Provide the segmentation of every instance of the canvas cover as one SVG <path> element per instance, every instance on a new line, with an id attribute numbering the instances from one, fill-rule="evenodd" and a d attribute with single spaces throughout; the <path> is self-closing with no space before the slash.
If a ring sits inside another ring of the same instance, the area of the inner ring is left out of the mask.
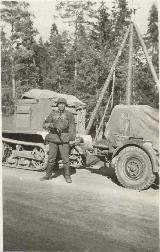
<path id="1" fill-rule="evenodd" d="M 109 120 L 106 126 L 105 130 L 104 135 L 106 139 L 110 139 L 112 142 L 112 137 L 115 138 L 117 134 L 118 135 L 123 135 L 137 137 L 142 137 L 146 140 L 147 140 L 151 141 L 154 147 L 154 148 L 158 150 L 159 140 L 159 114 L 158 110 L 146 105 L 118 105 L 116 106 L 115 106 L 112 112 Z"/>
<path id="2" fill-rule="evenodd" d="M 29 99 L 51 99 L 56 105 L 57 100 L 60 98 L 65 98 L 67 101 L 68 106 L 74 107 L 85 106 L 85 103 L 84 103 L 74 96 L 72 95 L 64 94 L 55 92 L 50 90 L 40 89 L 32 89 L 22 95 L 22 99 L 28 98 Z"/>

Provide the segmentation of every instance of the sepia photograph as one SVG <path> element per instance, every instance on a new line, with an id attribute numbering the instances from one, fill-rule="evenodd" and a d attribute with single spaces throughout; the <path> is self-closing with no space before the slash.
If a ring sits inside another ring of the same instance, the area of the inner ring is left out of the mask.
<path id="1" fill-rule="evenodd" d="M 158 0 L 16 0 L 18 1 L 6 0 L 0 2 L 1 20 L 1 142 L 2 156 L 0 177 L 1 183 L 0 234 L 0 252 L 48 252 L 159 252 L 159 90 L 159 49 Z"/>

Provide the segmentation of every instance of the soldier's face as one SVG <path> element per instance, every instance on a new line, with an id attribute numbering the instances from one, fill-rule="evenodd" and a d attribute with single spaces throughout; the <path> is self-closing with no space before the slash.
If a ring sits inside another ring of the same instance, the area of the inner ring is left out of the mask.
<path id="1" fill-rule="evenodd" d="M 58 106 L 59 111 L 64 111 L 66 106 L 65 103 L 59 103 Z"/>

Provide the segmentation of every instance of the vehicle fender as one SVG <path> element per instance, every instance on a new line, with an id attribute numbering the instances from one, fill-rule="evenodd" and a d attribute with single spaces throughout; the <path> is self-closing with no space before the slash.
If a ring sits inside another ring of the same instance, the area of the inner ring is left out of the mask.
<path id="1" fill-rule="evenodd" d="M 85 155 L 85 150 L 83 150 L 80 146 L 76 145 L 72 148 L 71 154 L 72 153 L 74 153 L 75 149 L 77 153 L 81 155 Z"/>
<path id="2" fill-rule="evenodd" d="M 159 170 L 158 157 L 156 155 L 151 142 L 147 142 L 143 143 L 143 148 L 149 156 L 151 160 L 153 169 L 153 172 L 159 172 Z"/>
<path id="3" fill-rule="evenodd" d="M 128 146 L 136 146 L 140 148 L 142 148 L 143 144 L 143 138 L 141 138 L 129 137 L 128 139 L 124 141 L 122 145 L 120 145 L 113 151 L 112 158 L 113 158 L 117 155 L 118 155 L 119 152 L 123 149 Z"/>
<path id="4" fill-rule="evenodd" d="M 113 158 L 118 155 L 121 150 L 129 146 L 136 146 L 140 148 L 142 148 L 142 145 L 131 143 L 129 143 L 122 146 L 118 147 L 114 150 L 114 151 L 112 155 L 112 159 Z"/>

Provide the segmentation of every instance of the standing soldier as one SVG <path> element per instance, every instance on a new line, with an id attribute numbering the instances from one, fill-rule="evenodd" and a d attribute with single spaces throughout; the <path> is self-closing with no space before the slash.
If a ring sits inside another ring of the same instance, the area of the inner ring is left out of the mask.
<path id="1" fill-rule="evenodd" d="M 45 121 L 44 122 L 43 127 L 49 130 L 49 134 L 46 137 L 46 141 L 49 142 L 49 150 L 48 161 L 46 171 L 46 175 L 40 179 L 43 180 L 47 180 L 51 179 L 52 174 L 53 170 L 55 164 L 58 151 L 59 150 L 61 157 L 63 161 L 64 176 L 67 183 L 72 183 L 71 177 L 70 175 L 69 154 L 69 143 L 70 141 L 74 141 L 76 136 L 76 126 L 74 116 L 72 113 L 66 110 L 67 103 L 66 99 L 62 98 L 59 98 L 57 103 L 58 109 L 58 111 L 52 111 Z"/>

